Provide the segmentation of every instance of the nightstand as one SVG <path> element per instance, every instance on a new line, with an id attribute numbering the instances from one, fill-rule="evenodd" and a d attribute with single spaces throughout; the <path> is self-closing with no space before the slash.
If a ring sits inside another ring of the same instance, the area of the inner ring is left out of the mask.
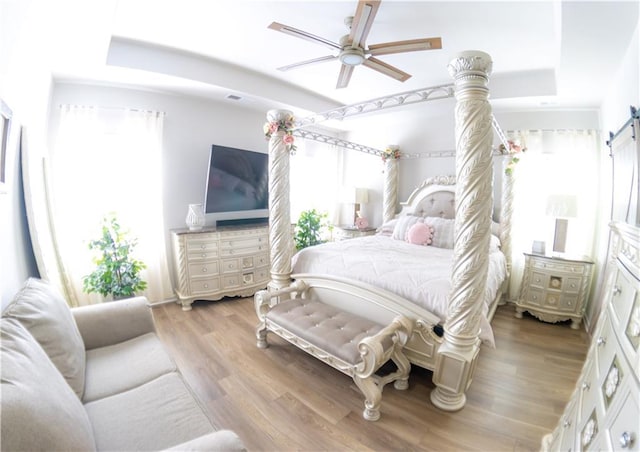
<path id="1" fill-rule="evenodd" d="M 359 229 L 355 227 L 351 226 L 346 226 L 334 226 L 333 241 L 340 241 L 354 238 L 367 236 L 374 235 L 376 231 L 376 228 L 370 227 Z"/>
<path id="2" fill-rule="evenodd" d="M 516 318 L 522 318 L 522 313 L 526 311 L 545 322 L 557 322 L 572 319 L 571 328 L 578 329 L 583 317 L 589 293 L 593 268 L 593 262 L 586 260 L 524 253 L 525 259 L 525 266 L 519 298 L 516 302 Z"/>

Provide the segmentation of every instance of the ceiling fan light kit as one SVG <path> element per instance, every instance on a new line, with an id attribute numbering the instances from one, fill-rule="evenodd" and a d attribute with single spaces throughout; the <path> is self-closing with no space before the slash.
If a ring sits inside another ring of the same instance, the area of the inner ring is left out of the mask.
<path id="1" fill-rule="evenodd" d="M 350 80 L 354 67 L 362 65 L 402 82 L 406 81 L 411 75 L 395 67 L 373 57 L 372 56 L 437 49 L 442 49 L 441 37 L 407 40 L 377 44 L 367 47 L 365 42 L 377 13 L 381 0 L 359 0 L 355 15 L 345 18 L 345 23 L 350 30 L 349 35 L 343 36 L 337 43 L 301 30 L 275 22 L 271 23 L 268 28 L 322 45 L 331 49 L 339 51 L 338 55 L 331 55 L 291 64 L 277 69 L 283 71 L 321 62 L 338 59 L 341 63 L 341 67 L 338 77 L 336 88 L 343 88 L 347 86 Z"/>
<path id="2" fill-rule="evenodd" d="M 352 47 L 347 47 L 340 52 L 339 59 L 343 64 L 350 66 L 356 66 L 362 64 L 365 60 L 364 50 Z"/>

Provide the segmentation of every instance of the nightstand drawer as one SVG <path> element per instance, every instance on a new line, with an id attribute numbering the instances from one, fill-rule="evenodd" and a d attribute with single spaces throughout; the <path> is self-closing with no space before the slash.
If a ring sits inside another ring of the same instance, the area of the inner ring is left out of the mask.
<path id="1" fill-rule="evenodd" d="M 582 274 L 585 270 L 585 265 L 591 265 L 580 262 L 569 263 L 564 260 L 554 260 L 542 257 L 541 259 L 532 260 L 532 268 L 537 269 L 541 269 L 548 273 L 559 272 L 565 273 Z"/>
<path id="2" fill-rule="evenodd" d="M 544 290 L 537 289 L 532 287 L 528 292 L 527 290 L 526 300 L 527 302 L 537 306 L 543 306 L 545 303 L 545 294 Z"/>

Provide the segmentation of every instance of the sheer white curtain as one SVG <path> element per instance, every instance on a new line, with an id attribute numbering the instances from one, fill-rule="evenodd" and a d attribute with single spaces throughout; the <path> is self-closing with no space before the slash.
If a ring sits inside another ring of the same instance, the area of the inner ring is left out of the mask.
<path id="1" fill-rule="evenodd" d="M 518 131 L 509 133 L 510 137 L 518 139 L 526 145 L 528 151 L 519 155 L 521 159 L 515 168 L 514 205 L 512 236 L 513 264 L 509 295 L 509 299 L 514 300 L 518 297 L 524 262 L 523 252 L 531 252 L 533 240 L 545 241 L 547 254 L 552 254 L 555 218 L 546 215 L 546 206 L 548 195 L 574 195 L 577 200 L 577 217 L 569 219 L 566 248 L 566 255 L 574 257 L 594 257 L 594 238 L 599 197 L 599 162 L 602 154 L 599 133 L 591 130 L 559 130 L 557 131 Z"/>
<path id="2" fill-rule="evenodd" d="M 320 212 L 327 212 L 329 220 L 332 224 L 336 223 L 339 183 L 341 177 L 340 162 L 340 153 L 335 146 L 308 140 L 303 141 L 298 144 L 296 154 L 290 158 L 290 189 L 291 219 L 293 223 L 297 222 L 301 212 L 310 209 L 315 209 Z"/>
<path id="3" fill-rule="evenodd" d="M 82 292 L 82 277 L 93 271 L 92 253 L 88 248 L 89 241 L 100 236 L 102 217 L 114 213 L 122 228 L 138 241 L 134 253 L 136 258 L 142 260 L 147 266 L 141 276 L 149 285 L 143 294 L 152 302 L 173 298 L 173 294 L 166 260 L 162 205 L 162 184 L 161 180 L 163 113 L 157 112 L 70 106 L 62 106 L 58 133 L 54 152 L 51 159 L 52 219 L 60 262 L 64 265 L 68 283 L 67 292 L 73 294 L 80 305 L 102 301 L 100 295 L 88 295 Z"/>

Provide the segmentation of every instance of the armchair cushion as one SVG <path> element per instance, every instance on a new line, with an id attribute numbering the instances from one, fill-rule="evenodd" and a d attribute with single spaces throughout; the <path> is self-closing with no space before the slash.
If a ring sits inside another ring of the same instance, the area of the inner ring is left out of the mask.
<path id="1" fill-rule="evenodd" d="M 1 381 L 2 407 L 1 426 L 2 450 L 21 450 L 25 451 L 50 450 L 74 450 L 93 451 L 95 447 L 91 424 L 80 400 L 48 357 L 41 346 L 17 319 L 1 318 L 0 323 L 1 340 L 0 345 L 2 354 Z"/>
<path id="2" fill-rule="evenodd" d="M 173 446 L 190 440 L 201 435 L 207 434 L 215 430 L 207 417 L 192 396 L 190 391 L 179 374 L 171 373 L 125 392 L 84 404 L 93 427 L 97 450 L 157 450 Z"/>
<path id="3" fill-rule="evenodd" d="M 86 364 L 86 382 L 83 402 L 85 403 L 132 389 L 167 373 L 177 371 L 176 365 L 166 352 L 154 333 L 147 334 L 113 345 L 87 351 Z"/>
<path id="4" fill-rule="evenodd" d="M 3 312 L 3 317 L 14 318 L 26 328 L 40 345 L 74 391 L 79 398 L 83 396 L 85 382 L 85 347 L 81 336 L 67 304 L 64 298 L 53 286 L 46 282 L 35 278 L 29 278 L 21 290 Z"/>

